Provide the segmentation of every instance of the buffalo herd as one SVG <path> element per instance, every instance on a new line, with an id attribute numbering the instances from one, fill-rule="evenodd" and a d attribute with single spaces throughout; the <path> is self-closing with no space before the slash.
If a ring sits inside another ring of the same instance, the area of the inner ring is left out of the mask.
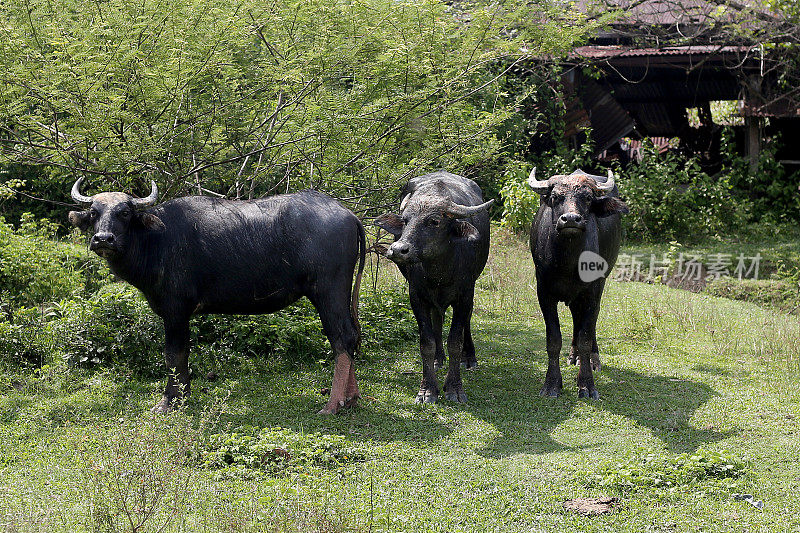
<path id="1" fill-rule="evenodd" d="M 311 190 L 245 201 L 196 196 L 178 198 L 156 205 L 158 191 L 155 182 L 147 198 L 136 198 L 121 192 L 105 192 L 86 197 L 81 191 L 82 179 L 76 180 L 70 194 L 84 210 L 69 212 L 69 223 L 90 234 L 89 248 L 107 261 L 112 273 L 140 290 L 154 312 L 163 320 L 165 335 L 164 356 L 169 373 L 163 396 L 153 410 L 161 413 L 174 408 L 190 393 L 190 317 L 198 313 L 255 314 L 277 312 L 305 295 L 316 309 L 335 358 L 330 398 L 319 414 L 333 414 L 356 403 L 360 395 L 353 363 L 360 345 L 358 298 L 367 250 L 364 227 L 357 216 L 326 194 Z M 422 360 L 422 379 L 416 402 L 435 403 L 440 393 L 436 370 L 444 365 L 443 323 L 446 310 L 452 306 L 453 314 L 447 341 L 448 368 L 443 387 L 446 400 L 463 403 L 466 399 L 460 368 L 473 369 L 477 362 L 471 328 L 475 284 L 489 259 L 489 207 L 494 200 L 484 201 L 480 187 L 472 180 L 442 170 L 411 179 L 403 188 L 398 212 L 378 216 L 373 223 L 395 237 L 383 255 L 395 263 L 409 284 L 410 303 L 418 325 Z M 570 308 L 574 326 L 569 361 L 578 364 L 578 397 L 599 398 L 592 372 L 601 368 L 595 329 L 606 276 L 615 263 L 620 243 L 620 215 L 629 212 L 615 186 L 613 174 L 597 176 L 578 171 L 537 181 L 534 169 L 527 183 L 542 198 L 530 233 L 530 246 L 536 270 L 537 293 L 546 328 L 548 366 L 541 396 L 558 396 L 563 386 L 559 360 L 562 345 L 557 306 L 562 301 Z M 585 265 L 602 264 L 599 276 L 584 273 Z"/>

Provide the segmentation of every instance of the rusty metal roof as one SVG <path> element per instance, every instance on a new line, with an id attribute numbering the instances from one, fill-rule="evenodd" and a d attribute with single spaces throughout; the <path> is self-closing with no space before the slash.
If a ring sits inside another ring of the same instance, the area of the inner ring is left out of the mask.
<path id="1" fill-rule="evenodd" d="M 725 54 L 743 55 L 752 51 L 754 47 L 746 46 L 717 46 L 711 45 L 653 48 L 636 48 L 628 46 L 612 45 L 595 45 L 575 48 L 571 54 L 573 58 L 602 59 L 632 57 L 682 56 Z"/>

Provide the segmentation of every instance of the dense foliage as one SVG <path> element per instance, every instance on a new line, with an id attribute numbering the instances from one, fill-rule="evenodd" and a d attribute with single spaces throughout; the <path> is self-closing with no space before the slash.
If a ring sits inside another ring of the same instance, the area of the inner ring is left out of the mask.
<path id="1" fill-rule="evenodd" d="M 510 3 L 455 8 L 434 0 L 417 1 L 373 0 L 354 2 L 332 0 L 260 2 L 252 0 L 199 0 L 83 3 L 69 0 L 0 3 L 0 68 L 5 74 L 0 82 L 0 164 L 14 165 L 12 179 L 32 165 L 47 177 L 28 180 L 63 198 L 76 175 L 87 175 L 90 193 L 95 187 L 140 191 L 151 177 L 157 181 L 166 198 L 194 191 L 243 198 L 308 187 L 325 189 L 360 210 L 379 205 L 396 194 L 397 182 L 422 169 L 444 167 L 461 171 L 499 148 L 493 127 L 510 116 L 520 95 L 498 100 L 498 80 L 531 54 L 561 54 L 586 31 L 579 17 L 564 14 L 547 3 L 529 5 Z M 520 27 L 519 20 L 540 20 L 540 24 Z"/>

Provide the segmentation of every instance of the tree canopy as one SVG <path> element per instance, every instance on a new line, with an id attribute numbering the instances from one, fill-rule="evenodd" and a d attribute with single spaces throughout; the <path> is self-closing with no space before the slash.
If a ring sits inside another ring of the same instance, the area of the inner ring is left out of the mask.
<path id="1" fill-rule="evenodd" d="M 426 168 L 447 167 L 459 170 L 497 150 L 500 142 L 493 131 L 528 94 L 502 94 L 500 79 L 531 56 L 561 55 L 588 31 L 581 15 L 568 15 L 549 2 L 450 6 L 435 0 L 168 0 L 81 2 L 77 0 L 28 0 L 0 3 L 0 67 L 5 74 L 0 82 L 0 165 L 36 166 L 61 185 L 85 175 L 90 187 L 144 190 L 149 179 L 155 179 L 167 197 L 194 192 L 242 199 L 308 187 L 325 189 L 359 210 L 382 203 L 397 191 L 397 182 Z"/>

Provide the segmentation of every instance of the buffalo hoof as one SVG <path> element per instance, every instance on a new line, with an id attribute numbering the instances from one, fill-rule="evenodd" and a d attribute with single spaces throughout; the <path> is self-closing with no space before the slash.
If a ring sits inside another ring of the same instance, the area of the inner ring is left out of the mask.
<path id="1" fill-rule="evenodd" d="M 180 405 L 181 401 L 179 398 L 174 398 L 162 397 L 160 401 L 156 405 L 151 408 L 151 412 L 157 414 L 165 414 L 177 410 Z"/>
<path id="2" fill-rule="evenodd" d="M 445 400 L 458 403 L 467 403 L 467 397 L 463 390 L 459 388 L 459 389 L 451 391 L 446 391 L 445 396 Z"/>
<path id="3" fill-rule="evenodd" d="M 461 364 L 462 367 L 467 370 L 474 370 L 477 366 L 477 360 L 469 360 L 465 361 L 462 361 Z"/>
<path id="4" fill-rule="evenodd" d="M 355 397 L 345 400 L 333 401 L 329 401 L 324 408 L 317 412 L 318 415 L 334 415 L 339 413 L 341 409 L 353 407 L 357 405 L 359 397 Z"/>
<path id="5" fill-rule="evenodd" d="M 578 394 L 578 398 L 590 398 L 594 400 L 599 400 L 600 396 L 597 390 L 594 388 L 589 389 L 585 388 L 579 388 Z"/>
<path id="6" fill-rule="evenodd" d="M 438 394 L 432 391 L 428 390 L 420 390 L 416 397 L 415 402 L 419 404 L 424 404 L 422 403 L 431 404 L 438 402 Z"/>
<path id="7" fill-rule="evenodd" d="M 436 369 L 436 370 L 440 369 L 444 366 L 444 362 L 445 362 L 444 358 L 436 358 L 434 361 L 434 369 Z"/>
<path id="8" fill-rule="evenodd" d="M 540 391 L 540 396 L 547 397 L 551 397 L 555 398 L 559 396 L 563 387 L 559 385 L 551 385 L 545 384 Z"/>

